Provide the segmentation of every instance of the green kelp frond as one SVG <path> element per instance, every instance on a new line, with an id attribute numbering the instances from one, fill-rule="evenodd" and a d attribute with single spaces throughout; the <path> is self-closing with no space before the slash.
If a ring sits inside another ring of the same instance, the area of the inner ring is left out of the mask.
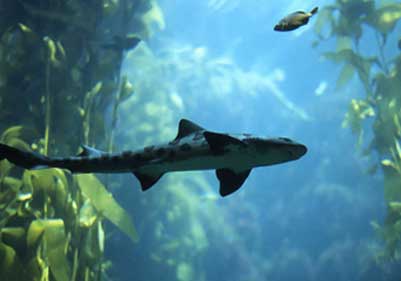
<path id="1" fill-rule="evenodd" d="M 30 145 L 21 139 L 27 134 L 29 130 L 28 130 L 22 126 L 12 126 L 14 127 L 10 127 L 3 132 L 0 138 L 0 142 L 19 149 L 27 151 L 30 151 L 31 149 Z"/>
<path id="2" fill-rule="evenodd" d="M 344 120 L 342 124 L 343 127 L 350 127 L 353 133 L 358 136 L 358 140 L 357 144 L 359 148 L 363 144 L 364 131 L 362 123 L 366 118 L 370 118 L 376 115 L 375 114 L 373 107 L 364 100 L 360 100 L 352 99 L 350 103 L 349 109 L 345 116 Z"/>
<path id="3" fill-rule="evenodd" d="M 24 280 L 24 270 L 22 266 L 22 264 L 20 260 L 16 254 L 15 250 L 7 245 L 1 242 L 0 243 L 0 276 L 5 277 L 6 275 L 9 279 L 7 280 Z"/>
<path id="4" fill-rule="evenodd" d="M 92 226 L 99 218 L 98 213 L 89 199 L 86 199 L 80 209 L 79 214 L 79 224 L 81 227 L 88 228 L 92 227 Z"/>
<path id="5" fill-rule="evenodd" d="M 382 160 L 382 165 L 386 167 L 391 167 L 396 170 L 396 171 L 401 177 L 401 147 L 398 140 L 396 138 L 394 141 L 394 145 L 395 144 L 393 148 L 390 148 L 391 156 L 392 156 L 392 160 L 386 159 Z"/>
<path id="6" fill-rule="evenodd" d="M 33 151 L 50 156 L 74 155 L 81 143 L 98 145 L 112 138 L 114 128 L 109 128 L 110 113 L 108 109 L 118 94 L 120 103 L 130 96 L 137 79 L 119 79 L 123 59 L 128 50 L 132 50 L 141 39 L 147 39 L 154 29 L 165 27 L 162 11 L 155 0 L 135 0 L 67 1 L 41 0 L 39 5 L 34 5 L 28 0 L 5 0 L 4 12 L 0 18 L 0 75 L 1 131 L 0 142 L 27 151 Z M 127 233 L 133 241 L 137 239 L 135 229 L 127 215 L 98 181 L 90 180 L 84 176 L 78 181 L 65 171 L 58 169 L 30 171 L 21 169 L 6 160 L 0 162 L 0 280 L 65 281 L 92 281 L 105 280 L 104 242 L 103 219 L 108 218 Z M 105 49 L 103 44 L 112 38 L 122 38 L 123 48 Z M 96 189 L 95 196 L 90 192 L 91 188 Z"/>
<path id="7" fill-rule="evenodd" d="M 153 0 L 150 1 L 151 7 L 142 17 L 142 21 L 144 22 L 146 29 L 147 37 L 151 36 L 153 32 L 151 28 L 153 24 L 156 24 L 159 29 L 161 30 L 165 29 L 165 22 L 162 10 L 157 2 Z"/>
<path id="8" fill-rule="evenodd" d="M 25 187 L 27 191 L 32 192 L 34 197 L 31 205 L 35 208 L 44 208 L 42 216 L 49 217 L 54 215 L 61 216 L 67 215 L 66 214 L 67 201 L 69 189 L 68 191 L 69 184 L 63 170 L 59 169 L 46 169 L 44 170 L 25 170 L 23 176 L 24 187 Z M 65 223 L 71 223 L 70 221 Z"/>
<path id="9" fill-rule="evenodd" d="M 326 58 L 338 64 L 344 64 L 337 82 L 338 89 L 349 86 L 351 79 L 357 75 L 363 87 L 364 96 L 350 101 L 350 105 L 343 124 L 349 126 L 358 139 L 358 144 L 369 143 L 368 147 L 364 151 L 364 156 L 370 156 L 378 161 L 372 167 L 381 167 L 384 175 L 384 196 L 388 206 L 387 218 L 383 227 L 374 222 L 372 225 L 382 237 L 386 244 L 386 249 L 380 254 L 381 258 L 390 259 L 401 259 L 400 249 L 401 235 L 401 216 L 400 212 L 401 192 L 401 97 L 401 54 L 387 51 L 394 46 L 389 46 L 389 42 L 395 42 L 387 39 L 398 35 L 393 33 L 396 25 L 401 20 L 401 5 L 398 1 L 348 0 L 342 0 L 322 10 L 319 16 L 325 16 L 328 20 L 324 18 L 318 19 L 316 30 L 321 41 L 331 38 L 337 40 L 337 50 L 323 54 Z M 376 54 L 371 52 L 359 44 L 362 38 L 369 41 L 375 46 Z M 373 134 L 365 134 L 368 124 Z M 366 34 L 374 34 L 374 38 L 366 37 Z M 369 141 L 369 135 L 373 135 Z"/>
<path id="10" fill-rule="evenodd" d="M 65 56 L 65 52 L 60 42 L 57 42 L 57 43 L 49 37 L 44 37 L 43 40 L 47 47 L 48 51 L 48 59 L 50 63 L 51 63 L 53 67 L 60 67 L 61 65 L 60 56 Z"/>
<path id="11" fill-rule="evenodd" d="M 371 70 L 374 63 L 379 64 L 379 63 L 376 57 L 365 57 L 353 51 L 352 49 L 345 48 L 335 52 L 325 52 L 324 57 L 334 62 L 339 63 L 344 63 L 345 65 L 339 78 L 337 82 L 337 87 L 345 85 L 352 77 L 353 71 L 351 73 L 350 67 L 352 67 L 357 73 L 365 88 L 366 89 L 370 89 Z M 352 76 L 344 76 L 349 73 Z"/>
<path id="12" fill-rule="evenodd" d="M 400 213 L 393 212 L 389 206 L 387 218 L 383 227 L 376 222 L 371 222 L 371 225 L 377 234 L 379 236 L 386 242 L 386 246 L 384 250 L 378 251 L 376 254 L 376 258 L 378 262 L 382 262 L 386 261 L 390 259 L 397 260 L 401 258 L 401 237 L 399 234 L 401 231 L 401 217 Z"/>
<path id="13" fill-rule="evenodd" d="M 12 139 L 17 138 L 21 138 L 22 133 L 23 135 L 24 127 L 22 126 L 14 126 L 8 128 L 2 133 L 1 138 L 0 137 L 2 143 L 8 144 Z"/>
<path id="14" fill-rule="evenodd" d="M 104 250 L 105 236 L 102 224 L 99 220 L 93 227 L 89 228 L 84 240 L 82 244 L 82 250 L 81 259 L 83 259 L 90 264 L 95 265 L 100 257 L 103 256 Z"/>
<path id="15" fill-rule="evenodd" d="M 378 8 L 375 13 L 371 13 L 367 19 L 367 23 L 380 32 L 384 35 L 389 33 L 393 31 L 396 24 L 401 18 L 401 3 L 387 3 Z"/>
<path id="16" fill-rule="evenodd" d="M 391 212 L 393 212 L 397 214 L 401 219 L 401 201 L 391 201 L 393 202 L 389 202 L 388 206 Z"/>
<path id="17" fill-rule="evenodd" d="M 123 232 L 130 237 L 133 242 L 138 242 L 138 236 L 135 228 L 132 222 L 130 217 L 122 207 L 116 202 L 111 193 L 108 192 L 104 186 L 94 175 L 90 174 L 83 174 L 75 176 L 79 187 L 83 194 L 88 198 L 99 213 L 103 216 L 109 220 L 115 225 Z"/>
<path id="18" fill-rule="evenodd" d="M 56 281 L 69 281 L 71 276 L 71 270 L 66 256 L 66 252 L 68 241 L 65 233 L 64 222 L 60 219 L 50 219 L 46 220 L 35 220 L 30 224 L 27 235 L 27 243 L 28 247 L 42 247 L 46 258 L 44 261 L 48 266 Z"/>

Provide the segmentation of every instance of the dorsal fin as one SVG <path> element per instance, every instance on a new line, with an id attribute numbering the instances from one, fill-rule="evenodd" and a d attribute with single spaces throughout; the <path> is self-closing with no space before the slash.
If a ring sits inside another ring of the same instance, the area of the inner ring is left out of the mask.
<path id="1" fill-rule="evenodd" d="M 83 157 L 99 157 L 106 152 L 87 146 L 88 145 L 81 145 L 82 150 L 83 151 L 76 156 Z"/>
<path id="2" fill-rule="evenodd" d="M 187 136 L 198 131 L 200 131 L 205 130 L 205 129 L 198 125 L 186 119 L 181 119 L 179 123 L 178 132 L 176 138 L 173 140 L 175 141 L 182 138 Z"/>

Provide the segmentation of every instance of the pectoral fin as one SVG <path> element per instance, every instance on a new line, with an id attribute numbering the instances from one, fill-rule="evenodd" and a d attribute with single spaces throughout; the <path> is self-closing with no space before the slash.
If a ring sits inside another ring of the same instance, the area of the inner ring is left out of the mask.
<path id="1" fill-rule="evenodd" d="M 246 179 L 249 175 L 251 171 L 251 169 L 240 172 L 234 172 L 233 170 L 229 169 L 217 169 L 216 171 L 216 175 L 220 182 L 220 189 L 219 191 L 221 196 L 225 196 L 230 194 L 234 192 L 240 188 L 245 181 Z"/>
<path id="2" fill-rule="evenodd" d="M 152 187 L 158 180 L 162 177 L 163 173 L 154 175 L 153 174 L 149 174 L 137 172 L 133 172 L 133 173 L 137 178 L 140 182 L 142 190 L 143 191 L 145 191 Z"/>

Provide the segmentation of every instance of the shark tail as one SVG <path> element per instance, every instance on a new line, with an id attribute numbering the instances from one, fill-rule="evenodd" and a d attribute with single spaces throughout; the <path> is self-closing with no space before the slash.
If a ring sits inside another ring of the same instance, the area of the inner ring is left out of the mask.
<path id="1" fill-rule="evenodd" d="M 313 15 L 317 13 L 318 11 L 318 7 L 314 7 L 310 12 L 311 15 Z"/>
<path id="2" fill-rule="evenodd" d="M 0 143 L 0 160 L 6 159 L 10 162 L 18 166 L 22 167 L 26 169 L 36 169 L 49 168 L 48 164 L 49 162 L 48 157 L 32 152 L 28 152 L 20 150 L 16 148 Z"/>

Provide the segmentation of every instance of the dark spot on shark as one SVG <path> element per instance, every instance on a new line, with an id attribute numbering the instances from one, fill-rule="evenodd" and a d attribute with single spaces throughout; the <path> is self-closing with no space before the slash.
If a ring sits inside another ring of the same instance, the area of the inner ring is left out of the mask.
<path id="1" fill-rule="evenodd" d="M 56 159 L 58 158 L 54 159 L 54 161 L 61 161 L 65 163 L 69 163 L 73 161 L 73 158 L 63 158 L 65 159 L 60 158 Z"/>
<path id="2" fill-rule="evenodd" d="M 97 161 L 104 162 L 102 161 L 106 161 L 111 158 L 107 155 L 103 155 L 99 158 L 97 158 Z"/>
<path id="3" fill-rule="evenodd" d="M 100 162 L 102 157 L 105 157 L 103 156 L 101 157 L 90 157 L 86 158 L 89 159 L 87 160 L 93 163 L 99 163 Z"/>
<path id="4" fill-rule="evenodd" d="M 181 151 L 189 151 L 193 148 L 187 143 L 180 145 L 179 148 Z"/>
<path id="5" fill-rule="evenodd" d="M 169 151 L 168 156 L 169 159 L 174 159 L 176 155 L 176 151 L 172 149 L 172 150 Z"/>
<path id="6" fill-rule="evenodd" d="M 145 153 L 149 153 L 153 151 L 155 147 L 154 145 L 150 145 L 152 146 L 145 147 L 144 150 Z"/>
<path id="7" fill-rule="evenodd" d="M 203 138 L 203 132 L 199 131 L 197 132 L 196 132 L 193 138 L 194 141 L 197 141 Z"/>
<path id="8" fill-rule="evenodd" d="M 156 155 L 160 157 L 161 156 L 165 154 L 166 153 L 166 149 L 164 148 L 159 148 L 158 150 L 157 148 Z"/>
<path id="9" fill-rule="evenodd" d="M 135 161 L 139 161 L 143 160 L 143 158 L 141 154 L 140 153 L 136 153 L 136 155 L 135 153 L 133 157 Z"/>
<path id="10" fill-rule="evenodd" d="M 114 155 L 111 157 L 111 161 L 114 163 L 118 163 L 119 162 L 123 159 L 125 158 L 121 155 L 123 154 L 117 154 L 119 155 Z"/>
<path id="11" fill-rule="evenodd" d="M 176 139 L 174 140 L 169 142 L 168 144 L 174 146 L 179 144 L 180 140 L 181 139 Z"/>

